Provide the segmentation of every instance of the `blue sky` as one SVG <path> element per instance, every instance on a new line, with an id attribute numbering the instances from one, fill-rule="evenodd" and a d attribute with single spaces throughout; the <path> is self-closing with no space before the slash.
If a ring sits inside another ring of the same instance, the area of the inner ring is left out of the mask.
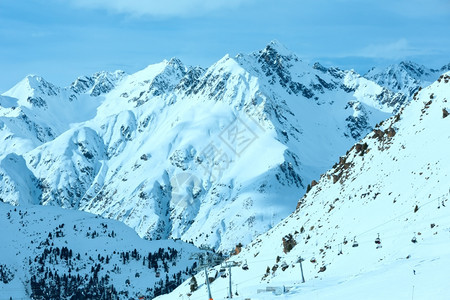
<path id="1" fill-rule="evenodd" d="M 178 57 L 186 64 L 208 66 L 227 54 L 246 53 L 261 49 L 271 40 L 276 39 L 308 62 L 318 61 L 325 65 L 335 65 L 344 68 L 352 68 L 364 74 L 371 66 L 382 66 L 403 60 L 412 60 L 434 68 L 450 62 L 450 0 L 376 0 L 180 0 L 0 0 L 0 92 L 4 92 L 28 74 L 37 74 L 58 85 L 67 85 L 80 75 L 88 75 L 97 71 L 121 69 L 130 73 L 167 58 Z"/>

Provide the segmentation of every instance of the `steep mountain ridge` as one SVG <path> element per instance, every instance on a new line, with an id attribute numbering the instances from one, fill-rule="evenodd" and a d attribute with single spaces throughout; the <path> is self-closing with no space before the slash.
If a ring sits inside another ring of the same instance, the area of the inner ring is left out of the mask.
<path id="1" fill-rule="evenodd" d="M 74 93 L 79 94 L 86 93 L 90 95 L 95 97 L 108 92 L 112 90 L 117 84 L 122 79 L 126 76 L 125 72 L 118 70 L 114 72 L 98 72 L 90 76 L 85 76 L 77 78 L 71 85 L 70 88 Z"/>
<path id="2" fill-rule="evenodd" d="M 409 299 L 446 299 L 450 292 L 446 279 L 446 268 L 450 265 L 449 246 L 450 222 L 448 211 L 450 207 L 450 175 L 448 150 L 450 146 L 450 135 L 448 130 L 450 123 L 450 72 L 446 72 L 432 85 L 421 90 L 398 114 L 383 122 L 339 159 L 333 168 L 323 174 L 320 179 L 299 202 L 296 211 L 265 234 L 260 235 L 237 255 L 229 259 L 239 263 L 239 267 L 232 269 L 233 291 L 238 284 L 240 296 L 235 299 L 279 299 L 296 299 L 303 298 L 326 299 L 332 297 L 350 299 Z M 190 299 L 200 299 L 206 297 L 206 288 L 203 284 L 192 294 L 189 280 L 172 293 L 157 299 L 178 299 L 190 294 Z M 219 277 L 210 285 L 214 299 L 227 296 L 229 279 Z M 204 275 L 200 273 L 195 276 L 198 282 L 204 282 Z M 299 267 L 299 260 L 303 258 L 303 271 Z M 222 271 L 223 277 L 229 276 L 227 271 Z M 307 282 L 302 283 L 302 271 Z M 241 269 L 246 264 L 249 270 Z"/>
<path id="3" fill-rule="evenodd" d="M 393 93 L 353 72 L 332 68 L 325 70 L 307 65 L 277 42 L 272 42 L 262 50 L 248 55 L 226 56 L 206 70 L 198 67 L 186 67 L 177 58 L 155 64 L 129 76 L 119 71 L 78 78 L 69 88 L 55 88 L 49 84 L 20 94 L 19 86 L 1 96 L 8 105 L 16 95 L 19 106 L 16 110 L 25 111 L 32 121 L 53 133 L 40 141 L 21 128 L 4 127 L 1 133 L 7 146 L 2 155 L 14 152 L 22 156 L 30 173 L 36 178 L 34 187 L 22 187 L 20 181 L 12 179 L 0 189 L 0 195 L 6 201 L 19 204 L 18 193 L 9 192 L 24 189 L 21 194 L 34 195 L 29 202 L 83 210 L 121 221 L 135 229 L 140 236 L 150 239 L 181 238 L 186 241 L 192 240 L 196 245 L 207 244 L 219 249 L 229 249 L 239 242 L 246 244 L 256 235 L 266 231 L 291 212 L 311 181 L 318 178 L 344 152 L 378 123 L 399 110 L 406 100 L 405 96 Z M 23 102 L 35 93 L 44 100 L 45 105 L 38 106 Z M 12 108 L 1 107 L 10 123 L 18 121 L 11 114 Z M 14 146 L 19 138 L 22 145 L 19 153 Z M 35 194 L 28 192 L 37 189 Z"/>

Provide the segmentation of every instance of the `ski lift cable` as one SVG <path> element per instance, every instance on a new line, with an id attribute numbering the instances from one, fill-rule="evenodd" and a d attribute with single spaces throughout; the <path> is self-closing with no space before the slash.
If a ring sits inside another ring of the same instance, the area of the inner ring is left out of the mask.
<path id="1" fill-rule="evenodd" d="M 253 280 L 259 278 L 261 278 L 261 275 L 256 275 L 258 276 L 255 276 L 243 281 L 239 281 L 239 283 L 237 284 L 241 285 L 245 283 Z M 228 289 L 226 286 L 225 288 L 217 289 L 214 290 L 214 292 L 220 292 L 228 290 Z M 192 297 L 190 298 L 191 300 L 204 299 L 204 297 L 203 296 L 199 297 L 201 296 L 193 298 Z M 265 259 L 267 260 L 252 261 L 255 262 L 260 262 L 265 261 L 272 260 L 274 259 Z M 340 242 L 338 245 L 341 244 Z"/>
<path id="2" fill-rule="evenodd" d="M 370 232 L 371 232 L 399 218 L 409 214 L 414 213 L 410 210 L 408 210 L 403 213 L 399 214 L 388 220 L 375 226 L 364 231 L 356 235 L 355 237 L 359 237 L 364 236 Z M 428 201 L 421 205 L 421 207 L 425 207 L 433 202 L 437 199 L 441 198 L 444 196 L 439 196 Z M 251 263 L 256 263 L 261 262 L 272 261 L 275 259 L 271 258 L 270 259 L 254 260 L 251 261 Z M 339 243 L 332 243 L 326 245 L 330 246 L 337 246 L 342 242 L 337 242 Z M 305 254 L 302 254 L 302 257 L 309 257 Z M 350 242 L 352 241 L 351 239 Z"/>
<path id="3" fill-rule="evenodd" d="M 394 220 L 405 215 L 410 213 L 410 210 L 409 212 L 398 215 L 395 217 L 370 229 L 358 235 L 359 236 L 364 235 L 369 232 L 377 228 Z M 243 284 L 245 283 L 261 277 L 262 276 L 259 275 L 252 277 L 247 280 L 243 281 L 240 281 L 239 284 Z M 229 289 L 226 287 L 224 288 L 215 290 L 215 292 L 219 292 L 224 291 Z M 274 259 L 272 258 L 270 259 L 269 259 L 254 261 L 251 262 L 259 262 L 270 261 Z M 432 199 L 432 200 L 422 205 L 422 207 L 434 201 L 436 199 Z M 198 297 L 194 298 L 189 298 L 193 300 L 198 299 L 202 299 L 205 297 Z M 342 243 L 337 243 L 338 247 L 342 247 Z M 169 285 L 171 286 L 175 285 L 174 283 Z"/>
<path id="4" fill-rule="evenodd" d="M 399 218 L 409 214 L 414 213 L 410 210 L 407 211 L 392 218 L 384 222 L 369 229 L 357 235 L 357 236 L 361 236 L 376 229 L 393 221 Z M 443 196 L 439 196 L 439 197 L 431 199 L 431 200 L 421 205 L 421 207 L 427 206 L 428 205 L 433 202 L 437 199 L 441 198 Z"/>
<path id="5" fill-rule="evenodd" d="M 412 213 L 414 213 L 409 210 L 408 211 L 398 215 L 365 231 L 361 233 L 356 235 L 355 238 L 358 237 L 363 236 L 370 232 L 391 222 L 399 218 Z M 428 205 L 433 202 L 437 199 L 439 199 L 444 196 L 440 196 L 435 198 L 434 198 L 427 202 L 426 202 L 420 206 L 423 207 Z M 258 275 L 247 280 L 239 282 L 240 286 L 242 284 L 261 277 L 261 275 Z M 269 261 L 273 261 L 273 258 L 269 259 L 259 260 L 252 260 L 252 263 L 262 262 Z M 227 288 L 224 288 L 215 290 L 217 292 L 223 291 L 229 289 Z M 334 246 L 342 244 L 343 243 L 332 243 L 334 244 L 329 244 L 329 246 Z M 203 299 L 205 297 L 197 297 L 195 298 L 189 298 L 193 300 L 199 299 Z M 308 257 L 306 256 L 302 254 L 302 257 Z"/>

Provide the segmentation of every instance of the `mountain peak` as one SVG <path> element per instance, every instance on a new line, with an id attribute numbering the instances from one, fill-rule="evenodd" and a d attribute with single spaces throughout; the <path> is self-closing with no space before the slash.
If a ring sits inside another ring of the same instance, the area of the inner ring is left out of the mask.
<path id="1" fill-rule="evenodd" d="M 405 70 L 410 74 L 414 76 L 420 77 L 420 76 L 429 74 L 431 70 L 427 70 L 427 68 L 411 61 L 403 61 L 399 63 L 399 65 L 400 67 Z"/>
<path id="2" fill-rule="evenodd" d="M 262 51 L 264 54 L 264 52 L 269 53 L 276 53 L 280 55 L 281 56 L 295 56 L 295 54 L 287 48 L 281 43 L 277 40 L 271 40 Z"/>
<path id="3" fill-rule="evenodd" d="M 35 95 L 36 93 L 41 94 L 48 96 L 53 96 L 59 94 L 59 88 L 44 79 L 43 77 L 32 74 L 29 74 L 12 88 L 3 94 L 3 95 L 20 99 L 26 99 L 31 96 Z"/>
<path id="4" fill-rule="evenodd" d="M 124 71 L 120 70 L 116 70 L 112 72 L 107 71 L 103 71 L 97 72 L 92 75 L 92 77 L 97 78 L 102 78 L 111 77 L 118 78 L 124 76 L 126 73 Z"/>
<path id="5" fill-rule="evenodd" d="M 31 89 L 38 89 L 40 86 L 45 85 L 52 85 L 42 77 L 34 74 L 30 74 L 26 76 L 19 84 L 24 84 L 28 85 Z"/>
<path id="6" fill-rule="evenodd" d="M 168 61 L 168 65 L 179 66 L 183 66 L 184 68 L 184 65 L 182 61 L 178 58 L 177 57 L 173 57 Z"/>
<path id="7" fill-rule="evenodd" d="M 393 64 L 385 68 L 376 67 L 372 69 L 364 75 L 365 78 L 374 81 L 380 85 L 389 89 L 395 92 L 400 92 L 411 98 L 413 94 L 418 90 L 418 86 L 426 86 L 430 84 L 438 78 L 441 72 L 410 61 L 402 61 L 396 64 Z"/>
<path id="8" fill-rule="evenodd" d="M 175 57 L 172 57 L 167 63 L 167 65 L 164 71 L 162 72 L 166 72 L 168 71 L 170 73 L 176 72 L 183 75 L 188 71 L 188 69 L 180 59 Z"/>
<path id="9" fill-rule="evenodd" d="M 158 63 L 148 65 L 147 67 L 131 75 L 133 77 L 139 81 L 152 80 L 159 75 L 169 71 L 169 73 L 175 70 L 179 71 L 184 74 L 187 70 L 187 69 L 179 58 L 174 57 L 169 60 L 165 59 Z"/>
<path id="10" fill-rule="evenodd" d="M 315 69 L 321 71 L 322 73 L 326 73 L 328 70 L 329 69 L 325 67 L 318 62 L 316 62 L 315 64 L 314 62 L 313 69 Z"/>
<path id="11" fill-rule="evenodd" d="M 441 67 L 440 71 L 443 72 L 445 72 L 450 71 L 450 63 L 446 65 L 445 65 L 442 67 Z"/>
<path id="12" fill-rule="evenodd" d="M 280 42 L 273 39 L 264 49 L 252 54 L 257 58 L 258 62 L 264 66 L 263 68 L 273 69 L 278 74 L 284 73 L 290 67 L 291 67 L 293 62 L 297 62 L 299 61 L 298 57 L 294 53 L 283 46 Z"/>
<path id="13" fill-rule="evenodd" d="M 406 61 L 402 61 L 398 64 L 401 66 L 405 67 L 409 67 L 414 66 L 414 67 L 418 67 L 420 66 L 416 63 L 409 60 L 404 60 Z"/>
<path id="14" fill-rule="evenodd" d="M 94 73 L 92 76 L 83 76 L 79 77 L 71 84 L 70 89 L 76 93 L 83 93 L 89 90 L 92 96 L 98 96 L 102 94 L 106 93 L 112 89 L 118 81 L 120 81 L 126 74 L 125 72 L 120 70 L 113 71 L 115 72 L 102 71 Z"/>
<path id="15" fill-rule="evenodd" d="M 33 74 L 29 74 L 23 79 L 26 80 L 27 80 L 31 82 L 39 82 L 46 81 L 43 78 L 43 77 Z"/>
<path id="16" fill-rule="evenodd" d="M 242 59 L 243 55 L 239 54 L 235 57 L 233 57 L 228 54 L 226 54 L 209 68 L 207 69 L 206 73 L 217 73 L 221 76 L 225 73 L 236 72 L 234 71 L 240 72 L 244 69 L 242 65 Z"/>

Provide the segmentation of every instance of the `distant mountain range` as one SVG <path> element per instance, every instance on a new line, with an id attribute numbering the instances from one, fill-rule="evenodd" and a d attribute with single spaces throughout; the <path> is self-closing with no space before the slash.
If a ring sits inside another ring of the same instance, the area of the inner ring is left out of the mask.
<path id="1" fill-rule="evenodd" d="M 86 211 L 123 222 L 147 239 L 180 238 L 198 245 L 208 245 L 220 250 L 230 250 L 238 241 L 246 245 L 257 235 L 266 231 L 292 212 L 304 192 L 352 146 L 373 129 L 376 124 L 395 114 L 409 101 L 411 93 L 438 73 L 410 63 L 403 63 L 383 71 L 373 70 L 362 76 L 352 71 L 307 64 L 275 40 L 258 52 L 231 57 L 227 55 L 207 69 L 186 66 L 176 58 L 152 65 L 134 74 L 101 72 L 76 79 L 69 87 L 58 87 L 38 76 L 30 75 L 0 97 L 0 200 L 13 204 L 43 204 Z"/>
<path id="2" fill-rule="evenodd" d="M 420 65 L 410 61 L 405 61 L 392 65 L 386 68 L 372 68 L 364 77 L 377 83 L 382 86 L 387 88 L 392 91 L 396 92 L 400 92 L 411 98 L 416 91 L 421 87 L 425 87 L 437 80 L 440 75 L 450 70 L 450 64 L 446 65 L 439 69 L 432 69 L 422 65 Z"/>

